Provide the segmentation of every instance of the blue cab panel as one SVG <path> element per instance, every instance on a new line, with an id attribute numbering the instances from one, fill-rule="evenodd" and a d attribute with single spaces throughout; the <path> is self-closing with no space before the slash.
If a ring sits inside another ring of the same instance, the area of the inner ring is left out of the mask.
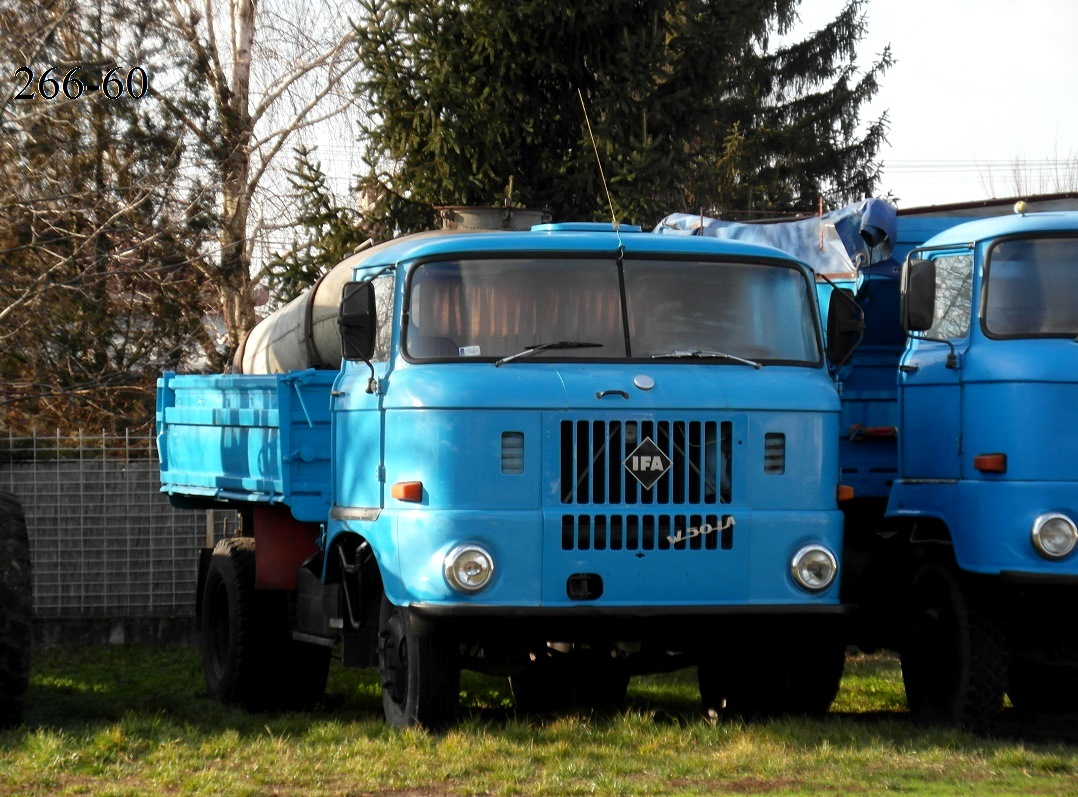
<path id="1" fill-rule="evenodd" d="M 1037 554 L 1030 537 L 1038 518 L 1055 514 L 1078 520 L 1078 438 L 1069 432 L 1078 400 L 1078 313 L 1072 309 L 1078 299 L 1074 268 L 1078 250 L 1078 213 L 1041 213 L 986 219 L 959 225 L 926 241 L 919 256 L 936 262 L 937 312 L 933 330 L 912 336 L 902 357 L 898 383 L 902 437 L 899 478 L 889 500 L 888 514 L 899 519 L 933 518 L 950 530 L 959 567 L 972 572 L 1078 576 L 1078 554 L 1056 558 Z"/>

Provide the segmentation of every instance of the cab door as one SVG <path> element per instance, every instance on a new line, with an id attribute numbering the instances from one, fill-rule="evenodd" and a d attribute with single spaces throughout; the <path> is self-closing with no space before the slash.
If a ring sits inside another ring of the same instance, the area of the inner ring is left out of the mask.
<path id="1" fill-rule="evenodd" d="M 395 272 L 385 267 L 371 267 L 368 275 L 358 273 L 356 278 L 369 280 L 374 299 L 375 327 L 372 358 L 369 362 L 361 359 L 344 363 L 334 384 L 331 396 L 334 502 L 338 516 L 353 518 L 375 518 L 384 503 L 384 397 L 389 384 L 391 351 L 396 342 L 394 332 Z"/>
<path id="2" fill-rule="evenodd" d="M 908 480 L 959 479 L 962 445 L 962 366 L 969 344 L 972 314 L 973 282 L 973 256 L 971 252 L 932 254 L 931 260 L 935 267 L 935 305 L 932 326 L 923 332 L 912 332 L 899 366 L 900 478 Z"/>

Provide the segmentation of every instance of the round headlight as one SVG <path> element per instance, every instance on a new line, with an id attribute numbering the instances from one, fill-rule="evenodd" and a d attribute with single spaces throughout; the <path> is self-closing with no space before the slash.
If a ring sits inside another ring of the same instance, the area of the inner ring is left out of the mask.
<path id="1" fill-rule="evenodd" d="M 483 589 L 491 580 L 494 570 L 493 560 L 488 552 L 476 545 L 461 545 L 451 550 L 444 560 L 444 573 L 447 583 L 458 592 L 471 593 Z"/>
<path id="2" fill-rule="evenodd" d="M 833 554 L 824 547 L 817 545 L 811 545 L 802 548 L 795 553 L 791 561 L 791 573 L 795 582 L 802 588 L 811 592 L 819 592 L 830 586 L 837 573 L 837 563 Z"/>
<path id="3" fill-rule="evenodd" d="M 1067 516 L 1055 512 L 1037 517 L 1031 531 L 1031 543 L 1040 556 L 1050 559 L 1060 559 L 1070 554 L 1078 543 L 1078 529 L 1073 521 Z"/>

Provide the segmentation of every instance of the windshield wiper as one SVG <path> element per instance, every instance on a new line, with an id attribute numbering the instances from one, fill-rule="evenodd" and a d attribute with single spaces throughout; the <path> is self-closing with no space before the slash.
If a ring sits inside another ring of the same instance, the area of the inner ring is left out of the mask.
<path id="1" fill-rule="evenodd" d="M 763 365 L 759 362 L 733 355 L 725 352 L 701 350 L 690 349 L 686 350 L 676 350 L 667 354 L 653 355 L 651 359 L 674 358 L 717 358 L 726 359 L 746 365 L 751 366 L 756 369 L 760 369 Z"/>
<path id="2" fill-rule="evenodd" d="M 529 346 L 522 351 L 515 354 L 504 357 L 494 362 L 494 367 L 499 367 L 504 364 L 516 359 L 529 356 L 545 350 L 558 349 L 571 349 L 603 347 L 603 344 L 591 342 L 571 341 L 560 341 Z"/>

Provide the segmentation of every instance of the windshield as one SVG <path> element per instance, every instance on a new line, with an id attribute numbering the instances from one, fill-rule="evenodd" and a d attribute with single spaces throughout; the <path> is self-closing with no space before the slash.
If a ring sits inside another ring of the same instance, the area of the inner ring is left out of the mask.
<path id="1" fill-rule="evenodd" d="M 1074 338 L 1078 333 L 1078 237 L 1037 238 L 1005 240 L 994 246 L 988 255 L 984 304 L 984 323 L 986 333 L 993 337 L 1041 337 L 1064 336 Z"/>
<path id="2" fill-rule="evenodd" d="M 815 364 L 821 361 L 809 282 L 800 269 L 773 264 L 696 261 L 626 260 L 623 267 L 624 297 L 614 258 L 562 258 L 481 259 L 420 264 L 411 274 L 404 342 L 406 354 L 412 359 L 483 359 L 526 362 L 575 358 L 598 360 L 700 357 L 702 361 L 724 364 L 744 362 Z"/>

